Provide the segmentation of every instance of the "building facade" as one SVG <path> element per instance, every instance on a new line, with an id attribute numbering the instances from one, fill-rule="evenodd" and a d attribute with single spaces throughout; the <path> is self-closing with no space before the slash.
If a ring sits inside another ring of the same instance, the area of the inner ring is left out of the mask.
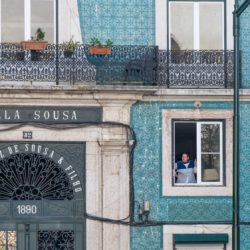
<path id="1" fill-rule="evenodd" d="M 230 0 L 207 1 L 133 0 L 127 1 L 101 0 L 0 0 L 0 193 L 0 248 L 12 250 L 87 249 L 181 250 L 232 249 L 233 219 L 233 92 L 234 81 L 233 18 L 234 2 Z M 249 69 L 250 61 L 249 33 L 250 7 L 242 15 L 240 21 L 240 145 L 240 249 L 250 250 L 249 208 L 248 153 L 249 149 L 250 81 Z M 188 153 L 194 165 L 190 168 L 192 181 L 180 181 L 179 163 L 183 152 Z M 40 34 L 45 35 L 42 40 L 46 42 L 43 48 L 27 47 L 21 42 L 32 40 L 37 47 Z M 37 33 L 39 27 L 43 31 Z"/>

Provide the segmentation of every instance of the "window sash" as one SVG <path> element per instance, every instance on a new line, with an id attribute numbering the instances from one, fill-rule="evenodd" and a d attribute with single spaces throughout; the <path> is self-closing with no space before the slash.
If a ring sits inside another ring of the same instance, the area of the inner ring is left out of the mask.
<path id="1" fill-rule="evenodd" d="M 222 122 L 197 122 L 197 168 L 197 184 L 200 185 L 208 185 L 206 184 L 213 185 L 222 185 L 223 183 L 223 139 Z M 202 141 L 201 134 L 201 129 L 202 125 L 219 125 L 220 136 L 219 141 L 219 152 L 202 152 L 201 145 Z M 202 181 L 202 154 L 220 155 L 220 181 L 216 182 L 208 181 Z"/>
<path id="2" fill-rule="evenodd" d="M 33 34 L 31 34 L 32 26 L 31 24 L 32 20 L 31 21 L 32 15 L 32 9 L 31 0 L 19 0 L 24 2 L 24 9 L 19 11 L 22 11 L 24 16 L 24 21 L 23 25 L 24 31 L 24 40 L 30 40 Z M 53 37 L 53 41 L 51 42 L 55 42 L 55 33 L 56 35 L 55 26 L 56 18 L 55 11 L 56 13 L 55 6 L 55 1 L 53 0 L 53 9 L 54 7 L 53 14 L 53 24 L 54 28 Z M 2 40 L 2 36 L 1 31 L 2 33 L 2 28 L 0 27 L 0 43 Z M 0 8 L 0 19 L 1 19 L 2 19 L 2 11 L 5 11 Z M 0 6 L 1 8 L 2 1 L 3 0 L 0 0 Z M 1 20 L 0 20 L 0 25 L 2 25 L 2 24 Z M 15 42 L 20 42 L 18 41 L 12 41 Z M 42 29 L 44 28 L 42 27 L 41 27 Z"/>
<path id="3" fill-rule="evenodd" d="M 24 39 L 24 27 L 23 23 L 25 18 L 23 8 L 24 10 L 24 1 L 22 0 L 16 0 L 12 1 L 8 0 L 0 0 L 0 42 L 2 41 L 6 43 L 12 42 L 17 40 L 19 41 Z"/>
<path id="4" fill-rule="evenodd" d="M 223 159 L 223 128 L 223 122 L 215 121 L 192 121 L 184 120 L 182 121 L 175 121 L 174 124 L 174 128 L 176 123 L 195 123 L 196 125 L 196 140 L 197 146 L 196 151 L 197 157 L 196 162 L 197 160 L 197 183 L 177 183 L 173 182 L 175 186 L 205 186 L 207 185 L 212 186 L 223 185 L 224 172 Z M 219 125 L 219 131 L 220 135 L 219 142 L 219 152 L 202 152 L 201 149 L 201 129 L 202 125 Z M 202 169 L 201 160 L 202 154 L 220 155 L 220 180 L 218 181 L 202 181 Z M 174 141 L 173 156 L 173 166 L 176 166 L 175 165 L 175 128 L 173 137 Z M 173 172 L 174 170 L 175 172 L 174 167 L 173 167 Z"/>
<path id="5" fill-rule="evenodd" d="M 222 11 L 221 15 L 222 21 L 222 34 L 221 48 L 219 49 L 223 50 L 225 46 L 224 47 L 225 39 L 224 35 L 225 25 L 225 17 L 224 6 L 224 2 L 219 1 L 215 2 L 211 2 L 207 1 L 198 2 L 186 1 L 188 2 L 181 1 L 175 2 L 177 1 L 170 1 L 169 4 L 168 23 L 169 21 L 169 32 L 168 37 L 169 41 L 169 46 L 170 50 L 172 48 L 171 39 L 172 28 L 171 17 L 172 13 L 171 12 L 171 5 L 184 4 L 189 4 L 193 6 L 193 46 L 192 50 L 200 50 L 201 48 L 201 43 L 200 24 L 200 14 L 200 5 L 205 3 L 208 4 L 221 4 L 222 6 Z"/>

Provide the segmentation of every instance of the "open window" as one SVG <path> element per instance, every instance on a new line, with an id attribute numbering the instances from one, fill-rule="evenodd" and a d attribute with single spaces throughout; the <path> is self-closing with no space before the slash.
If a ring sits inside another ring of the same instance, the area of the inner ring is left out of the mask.
<path id="1" fill-rule="evenodd" d="M 225 109 L 197 109 L 193 110 L 183 109 L 167 109 L 162 111 L 162 192 L 164 196 L 232 196 L 232 162 L 233 150 L 232 146 L 233 136 L 233 111 Z M 184 151 L 189 151 L 191 160 L 196 160 L 197 169 L 194 183 L 178 184 L 175 180 L 174 176 L 175 164 L 180 158 L 180 154 Z"/>
<path id="2" fill-rule="evenodd" d="M 173 129 L 174 133 L 173 142 L 173 185 L 223 185 L 224 174 L 223 153 L 223 121 L 189 121 L 173 120 Z M 190 160 L 190 164 L 183 166 L 182 164 L 184 170 L 178 169 L 177 164 L 182 163 L 182 155 L 184 152 L 189 154 Z M 188 178 L 182 178 L 180 182 L 180 175 L 189 175 L 191 179 L 196 181 L 189 182 Z M 193 166 L 189 165 L 193 162 Z"/>

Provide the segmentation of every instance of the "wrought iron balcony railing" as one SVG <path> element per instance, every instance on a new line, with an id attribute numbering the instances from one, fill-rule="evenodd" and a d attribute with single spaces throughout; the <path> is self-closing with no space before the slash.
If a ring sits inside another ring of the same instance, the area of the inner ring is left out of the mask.
<path id="1" fill-rule="evenodd" d="M 68 55 L 60 48 L 56 49 L 56 45 L 48 45 L 46 49 L 42 51 L 23 50 L 19 44 L 0 44 L 0 81 L 29 81 L 34 82 L 38 81 L 45 82 L 68 82 L 72 83 L 79 82 L 94 82 L 96 73 L 95 66 L 88 62 L 84 53 L 84 46 L 80 46 L 75 50 L 73 54 Z"/>
<path id="2" fill-rule="evenodd" d="M 19 44 L 0 44 L 0 81 L 63 82 L 68 82 L 72 84 L 84 82 L 90 82 L 105 85 L 111 84 L 124 85 L 159 85 L 171 88 L 225 88 L 233 86 L 233 51 L 174 51 L 160 50 L 155 46 L 113 46 L 109 55 L 92 55 L 89 51 L 89 46 L 81 45 L 76 48 L 73 53 L 67 53 L 60 47 L 56 48 L 56 45 L 48 45 L 45 51 L 37 51 L 23 50 Z"/>
<path id="3" fill-rule="evenodd" d="M 183 87 L 198 88 L 229 88 L 233 86 L 234 74 L 234 65 L 233 61 L 234 57 L 234 52 L 232 51 L 221 50 L 221 51 L 206 50 L 194 51 L 162 51 L 164 50 L 158 52 L 158 81 L 157 81 L 159 85 L 168 85 L 169 88 L 179 88 Z"/>

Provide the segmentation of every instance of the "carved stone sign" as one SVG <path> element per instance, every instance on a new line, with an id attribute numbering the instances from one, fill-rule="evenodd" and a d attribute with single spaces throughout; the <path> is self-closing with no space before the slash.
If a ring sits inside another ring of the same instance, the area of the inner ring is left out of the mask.
<path id="1" fill-rule="evenodd" d="M 34 143 L 26 143 L 24 144 L 14 144 L 0 150 L 0 154 L 1 172 L 5 172 L 0 175 L 0 185 L 5 179 L 18 185 L 17 183 L 22 174 L 26 176 L 20 179 L 21 181 L 26 183 L 19 191 L 18 186 L 14 189 L 17 190 L 13 194 L 17 196 L 13 199 L 28 199 L 31 197 L 32 200 L 36 199 L 40 199 L 42 195 L 37 191 L 34 183 L 44 184 L 46 177 L 48 181 L 58 188 L 60 186 L 60 191 L 53 187 L 50 188 L 50 193 L 45 195 L 47 199 L 73 199 L 73 194 L 68 191 L 69 185 L 75 193 L 82 192 L 82 186 L 78 174 L 73 165 L 68 163 L 65 158 L 66 157 L 59 154 L 48 146 Z M 26 191 L 26 195 L 22 196 L 25 188 L 29 188 L 29 192 Z M 2 174 L 7 174 L 9 178 L 2 178 Z M 48 185 L 46 185 L 46 190 L 48 189 Z M 27 177 L 30 173 L 31 177 Z M 42 177 L 44 181 L 40 181 Z M 53 182 L 53 178 L 57 180 Z M 32 184 L 28 183 L 32 180 Z M 10 198 L 7 194 L 6 198 Z M 14 166 L 15 171 L 12 170 Z M 0 194 L 0 198 L 3 198 Z M 0 189 L 1 191 L 1 184 Z"/>
<path id="2" fill-rule="evenodd" d="M 29 218 L 38 219 L 42 217 L 66 217 L 70 218 L 83 216 L 85 197 L 85 143 L 64 142 L 60 143 L 48 142 L 0 142 L 0 212 L 0 219 L 11 218 Z"/>
<path id="3" fill-rule="evenodd" d="M 60 123 L 68 124 L 73 123 L 96 122 L 100 122 L 102 119 L 102 108 L 98 107 L 70 107 L 38 106 L 29 106 L 13 107 L 7 106 L 9 107 L 0 107 L 0 123 L 19 123 L 23 122 L 42 123 L 53 123 L 62 124 Z"/>

